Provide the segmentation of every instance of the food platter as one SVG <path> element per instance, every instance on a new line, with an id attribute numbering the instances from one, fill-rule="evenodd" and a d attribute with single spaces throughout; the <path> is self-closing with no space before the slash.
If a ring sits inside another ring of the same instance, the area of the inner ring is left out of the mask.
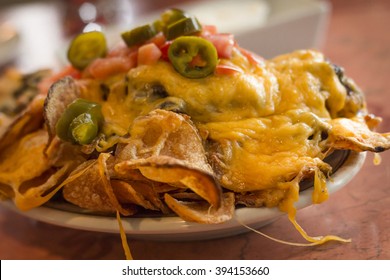
<path id="1" fill-rule="evenodd" d="M 256 228 L 259 228 L 270 223 L 284 214 L 276 208 L 240 208 L 236 210 L 234 218 L 226 223 L 209 225 L 186 222 L 180 218 L 175 216 L 168 217 L 156 216 L 141 216 L 121 219 L 125 231 L 129 237 L 140 239 L 155 240 L 197 240 L 218 238 L 235 235 L 249 230 L 240 223 Z M 35 220 L 59 226 L 82 230 L 112 233 L 119 233 L 118 222 L 114 216 L 100 215 L 92 213 L 85 213 L 53 203 L 23 212 L 17 210 L 11 201 L 6 201 L 1 204 L 23 215 Z M 329 162 L 332 166 L 334 171 L 330 179 L 327 183 L 329 194 L 333 194 L 338 190 L 348 184 L 361 168 L 366 158 L 366 152 L 360 153 L 345 151 L 339 151 L 328 158 Z M 299 201 L 295 204 L 298 210 L 312 205 L 311 198 L 312 192 L 311 188 L 307 188 L 301 192 Z"/>

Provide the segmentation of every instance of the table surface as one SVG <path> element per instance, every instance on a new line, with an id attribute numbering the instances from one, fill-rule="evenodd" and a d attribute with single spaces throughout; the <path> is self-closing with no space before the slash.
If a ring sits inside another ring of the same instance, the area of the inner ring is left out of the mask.
<path id="1" fill-rule="evenodd" d="M 294 247 L 277 243 L 252 232 L 230 237 L 204 241 L 164 242 L 128 239 L 134 259 L 325 259 L 390 259 L 390 167 L 390 152 L 386 152 L 382 155 L 382 162 L 380 166 L 373 165 L 373 157 L 370 153 L 361 171 L 348 185 L 330 197 L 327 202 L 298 211 L 298 222 L 312 235 L 333 234 L 353 239 L 351 243 L 330 242 L 320 246 L 310 247 Z M 390 69 L 390 38 L 387 34 L 390 23 L 390 0 L 347 0 L 341 1 L 333 0 L 332 5 L 332 12 L 323 51 L 332 61 L 344 67 L 348 75 L 354 79 L 366 93 L 369 111 L 384 118 L 379 131 L 390 131 L 390 91 L 388 84 Z M 0 259 L 125 259 L 119 234 L 96 233 L 60 227 L 35 221 L 0 206 Z M 296 242 L 302 242 L 301 238 L 285 216 L 262 228 L 261 231 L 276 238 Z"/>

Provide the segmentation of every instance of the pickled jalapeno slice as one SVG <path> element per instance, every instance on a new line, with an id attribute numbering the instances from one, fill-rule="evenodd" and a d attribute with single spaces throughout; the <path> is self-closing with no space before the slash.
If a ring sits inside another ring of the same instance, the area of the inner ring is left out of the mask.
<path id="1" fill-rule="evenodd" d="M 64 141 L 81 144 L 88 144 L 98 135 L 99 127 L 103 121 L 103 116 L 101 111 L 101 107 L 99 104 L 82 99 L 79 98 L 70 104 L 68 106 L 58 121 L 56 125 L 56 133 L 58 137 Z"/>
<path id="2" fill-rule="evenodd" d="M 190 17 L 189 16 L 189 15 L 183 11 L 179 9 L 175 8 L 171 8 L 173 9 L 169 9 L 163 12 L 161 16 L 161 21 L 166 25 L 172 24 L 173 23 L 184 18 Z"/>
<path id="3" fill-rule="evenodd" d="M 154 21 L 153 24 L 154 27 L 157 33 L 162 31 L 166 36 L 166 32 L 167 26 L 184 18 L 190 17 L 188 14 L 183 11 L 179 9 L 172 8 L 165 11 L 161 14 L 160 18 Z"/>
<path id="4" fill-rule="evenodd" d="M 168 57 L 176 71 L 186 78 L 203 78 L 213 73 L 218 62 L 218 57 L 216 49 L 212 43 L 207 40 L 200 37 L 192 36 L 182 36 L 173 41 L 168 50 Z"/>
<path id="5" fill-rule="evenodd" d="M 86 68 L 92 61 L 98 58 L 106 56 L 107 50 L 107 45 L 106 40 L 104 34 L 98 31 L 92 31 L 90 32 L 82 33 L 75 37 L 71 42 L 67 53 L 67 57 L 72 66 L 77 69 L 82 70 Z"/>
<path id="6" fill-rule="evenodd" d="M 83 113 L 78 116 L 71 122 L 69 127 L 73 140 L 77 143 L 82 145 L 89 144 L 95 139 L 98 134 L 99 127 L 98 126 L 98 120 L 89 113 Z"/>
<path id="7" fill-rule="evenodd" d="M 167 40 L 172 40 L 180 36 L 186 36 L 195 34 L 201 31 L 202 27 L 198 20 L 194 17 L 187 17 L 179 20 L 167 26 L 165 35 Z"/>
<path id="8" fill-rule="evenodd" d="M 140 44 L 144 43 L 155 36 L 157 34 L 156 30 L 154 26 L 149 24 L 147 24 L 135 28 L 131 30 L 122 33 L 121 36 L 124 41 L 128 47 L 131 47 Z"/>

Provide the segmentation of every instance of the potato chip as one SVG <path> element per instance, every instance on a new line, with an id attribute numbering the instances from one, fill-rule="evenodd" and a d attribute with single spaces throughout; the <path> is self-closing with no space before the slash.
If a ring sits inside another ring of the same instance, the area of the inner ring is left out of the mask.
<path id="1" fill-rule="evenodd" d="M 62 192 L 64 198 L 68 201 L 82 208 L 94 210 L 99 211 L 105 211 L 114 212 L 115 208 L 111 204 L 109 199 L 104 190 L 102 186 L 101 179 L 98 170 L 97 160 L 91 160 L 86 162 L 81 165 L 70 174 L 69 179 L 75 176 L 78 174 L 82 173 L 82 175 L 78 176 L 73 180 L 64 186 Z"/>
<path id="2" fill-rule="evenodd" d="M 66 77 L 54 83 L 50 88 L 47 96 L 45 100 L 44 109 L 44 118 L 48 128 L 49 136 L 50 141 L 54 137 L 56 129 L 56 125 L 61 116 L 64 112 L 69 104 L 71 103 L 80 96 L 80 91 L 73 78 L 69 77 Z"/>
<path id="3" fill-rule="evenodd" d="M 47 142 L 47 133 L 43 130 L 38 130 L 38 131 L 28 134 L 14 142 L 13 145 L 9 145 L 2 153 L 0 161 L 0 182 L 17 188 L 24 182 L 39 176 L 51 167 L 50 160 L 43 153 L 43 151 Z M 30 160 L 34 157 L 34 161 Z"/>
<path id="4" fill-rule="evenodd" d="M 178 160 L 167 157 L 151 157 L 149 158 L 123 162 L 116 165 L 116 170 L 120 172 L 125 172 L 130 169 L 130 170 L 135 168 L 140 170 L 143 175 L 149 179 L 154 181 L 172 184 L 177 187 L 188 188 L 195 192 L 217 208 L 220 203 L 220 196 L 221 190 L 215 182 L 214 177 L 210 174 L 204 173 L 203 171 L 187 167 Z"/>
<path id="5" fill-rule="evenodd" d="M 357 117 L 349 119 L 345 118 L 339 118 L 331 120 L 332 128 L 329 132 L 329 136 L 328 145 L 335 149 L 344 149 L 353 150 L 359 152 L 366 151 L 377 152 L 382 152 L 390 148 L 390 133 L 386 133 L 382 134 L 370 130 L 366 123 L 363 119 Z"/>
<path id="6" fill-rule="evenodd" d="M 235 199 L 237 205 L 243 205 L 247 207 L 276 207 L 285 196 L 287 191 L 284 189 L 274 189 L 269 189 L 257 191 L 240 193 L 236 193 Z"/>
<path id="7" fill-rule="evenodd" d="M 168 184 L 163 183 L 155 182 L 152 187 L 155 192 L 158 193 L 172 192 L 173 191 L 179 190 L 179 188 Z"/>
<path id="8" fill-rule="evenodd" d="M 81 165 L 70 174 L 67 184 L 63 187 L 63 195 L 66 200 L 82 208 L 88 209 L 100 212 L 108 212 L 113 213 L 117 211 L 124 215 L 133 215 L 136 211 L 135 207 L 132 206 L 122 207 L 115 195 L 110 180 L 108 173 L 106 162 L 110 155 L 101 153 L 98 159 L 89 160 Z"/>
<path id="9" fill-rule="evenodd" d="M 162 194 L 158 193 L 155 188 L 160 185 L 162 185 L 161 183 L 148 180 L 144 180 L 142 181 L 132 181 L 131 183 L 134 190 L 138 193 L 142 195 L 142 196 L 153 204 L 155 208 L 159 209 L 163 214 L 167 214 L 171 212 L 167 206 L 165 204 L 162 198 Z"/>
<path id="10" fill-rule="evenodd" d="M 65 176 L 71 169 L 75 161 L 60 162 L 57 157 L 62 153 L 51 156 L 47 156 L 44 152 L 48 138 L 46 130 L 37 130 L 37 131 L 26 135 L 3 152 L 0 162 L 0 191 L 3 197 L 12 198 L 19 209 L 23 210 L 27 210 L 41 205 L 50 199 L 60 188 L 59 186 Z M 34 157 L 34 161 L 29 160 Z"/>
<path id="11" fill-rule="evenodd" d="M 0 112 L 11 118 L 15 117 L 23 111 L 40 92 L 38 85 L 44 79 L 50 75 L 52 71 L 45 69 L 29 73 L 22 73 L 18 70 L 13 68 L 7 68 L 0 72 Z"/>
<path id="12" fill-rule="evenodd" d="M 168 193 L 173 197 L 176 199 L 180 200 L 191 201 L 201 201 L 204 199 L 195 193 L 181 190 L 180 188 L 177 192 L 166 192 Z"/>
<path id="13" fill-rule="evenodd" d="M 111 180 L 111 184 L 113 188 L 113 190 L 120 203 L 125 204 L 133 204 L 141 206 L 146 209 L 155 210 L 159 210 L 159 208 L 155 207 L 151 202 L 146 199 L 145 198 L 141 193 L 136 191 L 132 186 L 132 185 L 126 182 L 117 180 Z"/>
<path id="14" fill-rule="evenodd" d="M 172 112 L 160 110 L 155 110 L 146 116 L 136 119 L 130 133 L 131 137 L 128 144 L 118 155 L 118 162 L 115 167 L 116 171 L 121 174 L 126 174 L 127 171 L 138 169 L 147 178 L 154 181 L 166 183 L 179 187 L 188 188 L 198 194 L 215 207 L 219 208 L 220 202 L 221 189 L 214 179 L 212 170 L 207 160 L 200 136 L 194 126 L 186 119 L 182 116 Z"/>
<path id="15" fill-rule="evenodd" d="M 43 124 L 43 118 L 42 113 L 43 111 L 44 97 L 38 95 L 29 105 L 26 109 L 17 116 L 8 126 L 5 130 L 0 139 L 0 154 L 7 148 L 20 139 L 26 135 L 39 129 Z"/>
<path id="16" fill-rule="evenodd" d="M 128 159 L 145 158 L 153 156 L 168 156 L 177 159 L 182 160 L 186 165 L 212 173 L 211 167 L 207 164 L 207 160 L 204 148 L 198 131 L 188 117 L 173 112 L 156 109 L 146 116 L 140 117 L 135 120 L 130 130 L 130 144 L 123 148 L 117 156 L 119 161 Z"/>
<path id="17" fill-rule="evenodd" d="M 222 195 L 222 202 L 220 207 L 218 208 L 211 206 L 206 202 L 192 201 L 191 202 L 185 201 L 181 201 L 177 200 L 167 193 L 164 195 L 165 201 L 170 208 L 185 221 L 208 224 L 216 224 L 225 222 L 233 218 L 235 208 L 234 201 L 234 195 L 231 191 Z"/>

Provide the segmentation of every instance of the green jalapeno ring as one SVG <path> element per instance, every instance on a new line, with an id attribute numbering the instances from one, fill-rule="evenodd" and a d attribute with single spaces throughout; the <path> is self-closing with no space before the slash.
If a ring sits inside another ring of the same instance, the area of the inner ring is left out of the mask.
<path id="1" fill-rule="evenodd" d="M 168 25 L 165 32 L 165 36 L 167 40 L 172 40 L 180 36 L 186 36 L 195 34 L 201 31 L 202 27 L 198 20 L 194 17 L 186 17 L 172 23 L 172 24 Z"/>
<path id="2" fill-rule="evenodd" d="M 72 40 L 68 49 L 67 57 L 72 66 L 80 70 L 82 70 L 88 66 L 91 62 L 97 58 L 106 56 L 107 50 L 107 45 L 105 37 L 103 33 L 98 31 L 92 31 L 90 32 L 82 33 L 77 36 Z"/>
<path id="3" fill-rule="evenodd" d="M 98 133 L 99 128 L 97 119 L 93 118 L 91 114 L 89 113 L 82 113 L 74 119 L 71 123 L 69 127 L 69 130 L 72 136 L 73 140 L 77 143 L 82 145 L 89 144 L 95 139 Z"/>
<path id="4" fill-rule="evenodd" d="M 164 23 L 159 19 L 155 20 L 152 24 L 153 28 L 155 29 L 156 33 L 163 31 L 165 27 Z"/>
<path id="5" fill-rule="evenodd" d="M 170 8 L 172 9 L 165 10 L 161 15 L 161 19 L 162 23 L 168 26 L 168 25 L 178 21 L 179 20 L 190 17 L 187 13 L 179 9 L 175 8 Z"/>
<path id="6" fill-rule="evenodd" d="M 192 36 L 182 36 L 173 41 L 168 50 L 168 56 L 175 70 L 185 77 L 190 78 L 203 78 L 213 73 L 218 63 L 218 55 L 215 46 L 209 41 L 200 37 Z"/>
<path id="7" fill-rule="evenodd" d="M 70 104 L 68 106 L 58 121 L 56 125 L 56 133 L 59 138 L 65 141 L 72 141 L 71 137 L 68 133 L 68 129 L 70 124 L 73 120 L 75 118 L 79 115 L 90 110 L 95 104 L 83 99 L 77 99 Z"/>
<path id="8" fill-rule="evenodd" d="M 101 110 L 101 105 L 90 101 L 79 98 L 74 101 L 70 104 L 68 106 L 58 121 L 56 125 L 56 133 L 58 137 L 64 141 L 72 142 L 73 143 L 76 141 L 73 136 L 72 131 L 70 127 L 73 121 L 79 116 L 85 113 L 90 114 L 92 119 L 93 119 L 99 128 L 103 122 L 103 116 Z"/>
<path id="9" fill-rule="evenodd" d="M 72 141 L 82 145 L 86 144 L 90 144 L 94 138 L 98 135 L 99 131 L 102 126 L 104 119 L 101 110 L 101 105 L 99 104 L 90 102 L 89 108 L 86 112 L 79 115 L 74 119 L 72 121 L 69 126 L 68 132 L 68 136 L 72 139 Z M 85 135 L 82 134 L 85 133 Z"/>
<path id="10" fill-rule="evenodd" d="M 173 8 L 171 9 L 166 10 L 161 14 L 160 18 L 154 21 L 153 24 L 154 27 L 157 32 L 161 32 L 162 31 L 165 36 L 167 26 L 175 22 L 184 18 L 189 17 L 189 15 L 180 9 Z"/>
<path id="11" fill-rule="evenodd" d="M 131 30 L 122 33 L 121 36 L 124 41 L 128 47 L 131 47 L 145 42 L 152 38 L 157 34 L 156 30 L 154 26 L 150 24 L 146 24 L 135 28 Z"/>

